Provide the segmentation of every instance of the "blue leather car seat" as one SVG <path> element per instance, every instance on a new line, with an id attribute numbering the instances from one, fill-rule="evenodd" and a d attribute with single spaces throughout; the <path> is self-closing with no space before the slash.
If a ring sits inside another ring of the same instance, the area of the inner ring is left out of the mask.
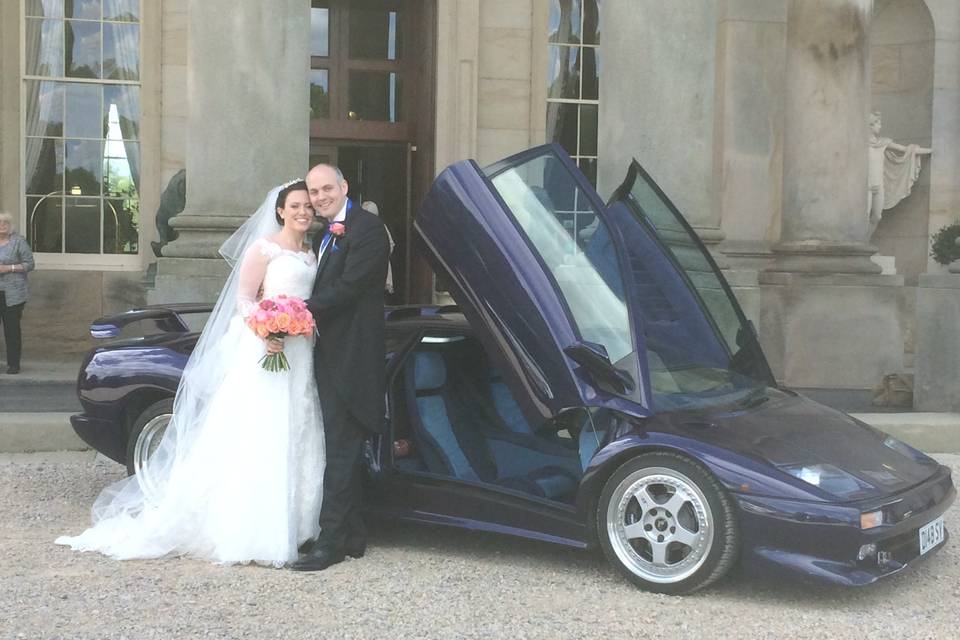
<path id="1" fill-rule="evenodd" d="M 575 455 L 567 452 L 550 453 L 533 446 L 529 438 L 511 437 L 510 433 L 496 434 L 482 428 L 474 418 L 491 412 L 477 411 L 480 407 L 465 405 L 461 394 L 453 393 L 445 355 L 437 351 L 420 351 L 413 354 L 406 363 L 407 398 L 414 441 L 429 472 L 466 480 L 486 482 L 549 498 L 573 495 L 579 480 L 579 464 Z"/>

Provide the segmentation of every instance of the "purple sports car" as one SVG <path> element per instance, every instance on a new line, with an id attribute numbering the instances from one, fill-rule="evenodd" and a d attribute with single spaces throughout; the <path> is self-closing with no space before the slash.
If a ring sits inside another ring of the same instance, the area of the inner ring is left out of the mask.
<path id="1" fill-rule="evenodd" d="M 844 585 L 866 585 L 940 550 L 948 538 L 942 517 L 956 495 L 949 470 L 915 449 L 859 421 L 777 386 L 752 327 L 711 257 L 676 208 L 636 162 L 608 203 L 604 203 L 566 154 L 554 144 L 529 150 L 483 169 L 471 161 L 457 162 L 438 176 L 413 225 L 438 273 L 445 274 L 458 307 L 406 307 L 387 310 L 388 436 L 371 438 L 367 446 L 366 508 L 389 517 L 504 533 L 582 548 L 597 546 L 623 575 L 647 590 L 684 594 L 716 581 L 737 563 L 747 572 L 771 572 Z M 71 420 L 84 440 L 149 482 L 149 458 L 168 421 L 180 373 L 196 340 L 183 316 L 210 309 L 199 304 L 144 308 L 96 321 L 93 336 L 115 339 L 93 350 L 83 363 L 77 386 L 84 411 Z M 146 336 L 122 339 L 120 331 L 131 323 L 153 323 Z"/>

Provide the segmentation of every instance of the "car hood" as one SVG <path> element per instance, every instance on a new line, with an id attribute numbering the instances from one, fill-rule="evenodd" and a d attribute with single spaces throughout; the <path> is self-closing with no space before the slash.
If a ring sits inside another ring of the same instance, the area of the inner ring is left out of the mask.
<path id="1" fill-rule="evenodd" d="M 661 414 L 657 417 L 669 430 L 770 464 L 779 469 L 818 465 L 831 465 L 859 480 L 857 490 L 841 493 L 825 491 L 837 498 L 847 500 L 878 498 L 900 492 L 924 481 L 937 471 L 939 464 L 924 454 L 892 439 L 886 434 L 841 412 L 824 406 L 802 396 L 769 388 L 765 396 L 748 408 L 740 407 Z"/>

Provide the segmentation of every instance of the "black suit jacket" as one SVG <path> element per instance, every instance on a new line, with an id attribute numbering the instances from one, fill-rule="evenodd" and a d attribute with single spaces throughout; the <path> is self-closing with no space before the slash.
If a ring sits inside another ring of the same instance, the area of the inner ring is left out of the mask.
<path id="1" fill-rule="evenodd" d="M 385 227 L 379 217 L 357 206 L 351 206 L 344 221 L 345 233 L 328 246 L 321 257 L 313 290 L 307 304 L 316 321 L 318 332 L 314 353 L 317 384 L 333 390 L 349 411 L 367 430 L 377 433 L 385 431 L 385 348 L 384 285 L 389 257 L 389 241 Z M 326 231 L 326 226 L 313 237 L 313 248 L 317 253 Z"/>

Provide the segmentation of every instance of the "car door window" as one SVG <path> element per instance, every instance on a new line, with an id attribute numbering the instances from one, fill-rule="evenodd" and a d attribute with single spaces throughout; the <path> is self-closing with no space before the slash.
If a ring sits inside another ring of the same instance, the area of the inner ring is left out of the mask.
<path id="1" fill-rule="evenodd" d="M 568 169 L 555 154 L 549 152 L 494 174 L 491 182 L 560 289 L 576 327 L 583 340 L 603 345 L 611 362 L 616 363 L 634 351 L 630 321 L 623 283 L 609 229 L 590 200 L 572 177 Z"/>

